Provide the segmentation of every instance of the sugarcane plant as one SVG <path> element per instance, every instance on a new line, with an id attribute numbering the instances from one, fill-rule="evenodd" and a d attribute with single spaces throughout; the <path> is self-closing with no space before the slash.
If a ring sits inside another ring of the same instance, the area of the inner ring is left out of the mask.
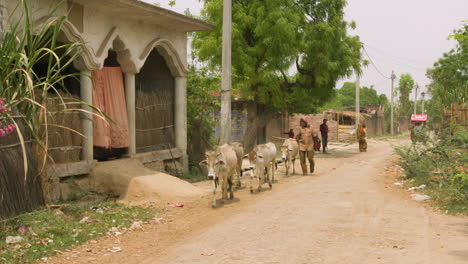
<path id="1" fill-rule="evenodd" d="M 57 11 L 64 1 L 60 1 L 49 13 L 45 24 L 38 26 L 33 17 L 32 5 L 30 0 L 19 0 L 17 7 L 11 12 L 5 29 L 0 31 L 0 136 L 4 136 L 10 133 L 17 133 L 22 148 L 25 180 L 28 174 L 28 157 L 26 153 L 25 135 L 30 136 L 34 146 L 35 158 L 42 175 L 47 164 L 48 126 L 57 126 L 50 123 L 48 119 L 53 113 L 48 111 L 47 98 L 51 96 L 58 97 L 62 105 L 63 111 L 74 111 L 87 112 L 81 109 L 82 102 L 78 100 L 64 100 L 58 89 L 68 92 L 63 82 L 68 78 L 79 78 L 79 73 L 66 73 L 65 69 L 80 55 L 80 48 L 84 43 L 69 43 L 63 44 L 58 41 L 63 23 L 67 18 L 63 15 L 57 15 Z M 104 118 L 104 113 L 89 104 L 92 110 L 92 115 Z M 39 63 L 46 64 L 46 70 L 39 73 L 34 70 Z M 60 128 L 71 130 L 68 126 Z M 75 134 L 80 132 L 73 130 Z"/>

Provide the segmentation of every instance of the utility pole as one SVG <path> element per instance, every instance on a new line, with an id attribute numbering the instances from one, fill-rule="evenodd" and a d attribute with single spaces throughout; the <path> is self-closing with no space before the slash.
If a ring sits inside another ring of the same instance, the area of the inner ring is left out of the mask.
<path id="1" fill-rule="evenodd" d="M 416 82 L 415 89 L 415 94 L 414 109 L 414 114 L 417 114 L 417 92 L 419 87 L 417 83 Z"/>
<path id="2" fill-rule="evenodd" d="M 231 130 L 231 73 L 232 33 L 232 0 L 224 0 L 223 5 L 223 31 L 222 35 L 223 39 L 222 56 L 222 74 L 221 97 L 221 105 L 220 128 L 220 144 L 225 144 L 230 142 Z"/>
<path id="3" fill-rule="evenodd" d="M 357 129 L 360 123 L 360 78 L 359 73 L 356 72 L 356 80 L 355 84 L 356 92 L 356 104 L 355 108 L 356 114 L 356 127 Z"/>
<path id="4" fill-rule="evenodd" d="M 425 92 L 423 92 L 421 93 L 422 101 L 422 109 L 421 114 L 424 114 L 425 110 L 424 111 L 424 106 L 425 100 L 424 102 Z"/>
<path id="5" fill-rule="evenodd" d="M 394 81 L 396 78 L 396 74 L 395 76 L 394 71 L 392 71 L 391 78 L 391 101 L 390 105 L 391 107 L 390 126 L 391 134 L 393 137 L 394 133 Z"/>

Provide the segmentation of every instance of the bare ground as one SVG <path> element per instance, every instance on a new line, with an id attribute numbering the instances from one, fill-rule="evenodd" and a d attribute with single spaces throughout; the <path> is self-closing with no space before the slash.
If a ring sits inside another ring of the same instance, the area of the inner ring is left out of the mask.
<path id="1" fill-rule="evenodd" d="M 146 264 L 173 263 L 346 263 L 442 263 L 446 264 L 468 263 L 468 219 L 440 214 L 429 206 L 409 200 L 409 193 L 394 185 L 395 175 L 383 169 L 390 165 L 393 160 L 391 142 L 370 140 L 368 153 L 358 153 L 356 145 L 332 147 L 331 154 L 316 156 L 316 173 L 310 176 L 279 177 L 279 182 L 273 186 L 273 190 L 252 195 L 245 189 L 237 191 L 235 200 L 217 209 L 210 209 L 209 196 L 193 201 L 178 201 L 187 203 L 184 208 L 167 208 L 161 216 L 162 222 L 145 225 L 143 230 L 131 232 L 117 237 L 110 237 L 79 247 L 72 251 L 50 259 L 48 263 L 142 263 Z M 198 185 L 209 192 L 211 185 L 206 181 Z M 112 253 L 107 249 L 119 246 L 123 251 Z M 277 174 L 283 175 L 284 169 L 281 165 Z"/>

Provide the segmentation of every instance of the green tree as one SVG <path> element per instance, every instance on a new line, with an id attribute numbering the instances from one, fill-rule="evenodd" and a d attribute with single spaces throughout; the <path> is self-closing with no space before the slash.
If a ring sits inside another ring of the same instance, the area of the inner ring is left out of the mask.
<path id="1" fill-rule="evenodd" d="M 427 71 L 427 75 L 432 81 L 429 87 L 429 91 L 432 95 L 432 98 L 440 101 L 438 103 L 434 103 L 434 105 L 445 107 L 449 107 L 452 103 L 461 104 L 465 104 L 468 91 L 468 25 L 466 22 L 461 29 L 455 30 L 453 35 L 449 37 L 456 40 L 457 44 L 455 48 L 446 53 L 435 63 L 433 68 Z M 439 111 L 435 110 L 435 112 L 441 112 L 439 108 Z"/>
<path id="2" fill-rule="evenodd" d="M 328 101 L 325 105 L 320 108 L 319 112 L 330 109 L 339 110 L 343 110 L 355 107 L 356 93 L 355 82 L 345 82 L 341 88 L 335 91 L 332 100 Z M 360 105 L 380 104 L 384 105 L 388 104 L 388 100 L 385 94 L 378 95 L 376 90 L 372 87 L 360 87 Z"/>
<path id="3" fill-rule="evenodd" d="M 398 89 L 397 89 L 400 95 L 399 102 L 399 110 L 398 115 L 400 120 L 404 119 L 408 119 L 410 114 L 412 113 L 412 104 L 410 100 L 410 95 L 414 87 L 415 82 L 411 75 L 408 73 L 406 74 L 402 74 L 400 78 L 399 85 Z"/>
<path id="4" fill-rule="evenodd" d="M 252 108 L 249 112 L 250 118 L 244 141 L 247 150 L 253 146 L 258 128 L 263 127 L 276 111 L 284 111 L 306 113 L 312 112 L 325 103 L 331 96 L 337 80 L 351 74 L 355 69 L 360 70 L 361 58 L 359 38 L 349 36 L 347 30 L 355 24 L 344 21 L 345 0 L 233 0 L 233 43 L 232 47 L 233 87 L 238 90 L 243 98 L 253 100 L 257 103 L 266 105 L 265 111 L 259 112 Z M 222 0 L 205 0 L 202 17 L 216 26 L 211 32 L 199 32 L 194 38 L 193 45 L 196 56 L 214 69 L 219 70 L 221 59 L 222 35 Z M 290 74 L 293 65 L 296 73 Z"/>
<path id="5" fill-rule="evenodd" d="M 189 147 L 189 156 L 191 160 L 196 162 L 200 155 L 204 153 L 204 149 L 199 148 L 202 146 L 211 147 L 213 140 L 214 128 L 216 124 L 216 120 L 212 112 L 219 110 L 219 102 L 213 100 L 213 94 L 219 90 L 220 76 L 204 67 L 196 67 L 193 65 L 189 65 L 190 71 L 188 75 L 187 92 L 187 119 Z M 193 141 L 200 141 L 204 141 L 196 146 Z"/>
<path id="6" fill-rule="evenodd" d="M 385 105 L 385 106 L 389 104 L 389 101 L 386 95 L 384 94 L 380 94 L 378 97 L 378 104 Z"/>

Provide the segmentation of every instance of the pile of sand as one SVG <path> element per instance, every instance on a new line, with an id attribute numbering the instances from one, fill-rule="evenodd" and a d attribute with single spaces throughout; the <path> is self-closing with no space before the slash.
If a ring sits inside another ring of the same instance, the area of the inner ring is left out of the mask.
<path id="1" fill-rule="evenodd" d="M 93 189 L 100 193 L 111 193 L 120 196 L 122 202 L 130 204 L 143 204 L 154 203 L 159 204 L 176 203 L 198 198 L 204 195 L 205 192 L 189 183 L 178 178 L 164 173 L 154 171 L 147 168 L 139 161 L 134 159 L 124 159 L 120 160 L 105 162 L 101 162 L 91 171 L 91 179 L 93 183 Z"/>

